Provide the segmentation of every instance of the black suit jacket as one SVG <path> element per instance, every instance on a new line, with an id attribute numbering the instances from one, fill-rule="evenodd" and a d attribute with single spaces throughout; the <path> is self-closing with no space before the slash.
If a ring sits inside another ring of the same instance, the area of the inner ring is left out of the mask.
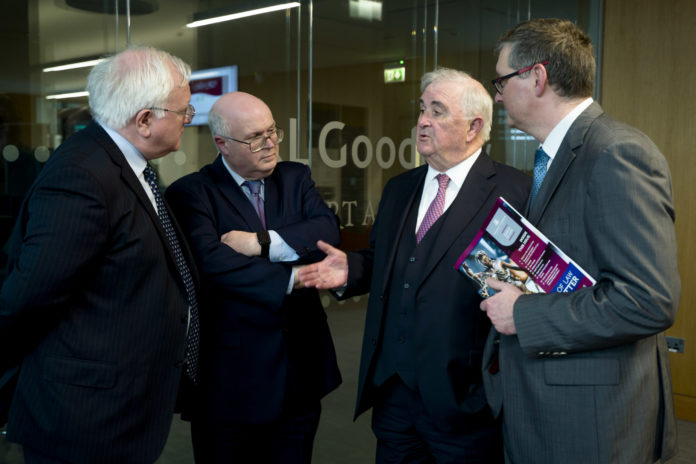
<path id="1" fill-rule="evenodd" d="M 9 415 L 8 439 L 73 463 L 151 463 L 161 454 L 169 431 L 185 347 L 187 305 L 185 291 L 161 224 L 144 190 L 119 149 L 100 126 L 93 123 L 61 144 L 46 164 L 24 202 L 10 242 L 10 273 L 0 292 L 0 341 L 2 352 L 24 357 Z"/>
<path id="2" fill-rule="evenodd" d="M 456 261 L 474 237 L 488 215 L 496 199 L 501 195 L 518 209 L 524 205 L 530 188 L 531 179 L 516 169 L 494 162 L 483 152 L 472 167 L 454 202 L 438 221 L 443 221 L 431 255 L 422 264 L 420 279 L 416 282 L 415 329 L 413 336 L 417 357 L 415 364 L 418 390 L 431 417 L 447 430 L 471 427 L 471 416 L 487 407 L 480 372 L 483 347 L 491 325 L 484 312 L 479 309 L 480 299 L 472 282 L 455 269 Z M 371 233 L 369 249 L 348 254 L 349 264 L 348 287 L 344 297 L 370 291 L 361 359 L 356 416 L 371 407 L 376 400 L 372 376 L 383 329 L 384 314 L 387 307 L 393 264 L 401 235 L 411 208 L 418 208 L 427 167 L 425 165 L 392 178 L 385 186 L 375 223 Z"/>
<path id="3" fill-rule="evenodd" d="M 310 402 L 314 402 L 339 385 L 341 380 L 325 313 L 315 289 L 296 290 L 286 296 L 292 266 L 288 263 L 276 263 L 260 257 L 248 257 L 238 253 L 220 241 L 220 237 L 229 230 L 260 231 L 262 225 L 251 203 L 218 158 L 215 162 L 175 182 L 168 188 L 166 195 L 190 242 L 202 276 L 201 319 L 201 385 L 196 412 L 216 423 L 236 424 L 269 423 L 277 419 L 285 401 L 299 408 Z M 324 257 L 315 246 L 320 239 L 337 246 L 340 239 L 337 218 L 318 194 L 308 168 L 298 163 L 280 162 L 265 182 L 265 210 L 267 229 L 276 231 L 298 254 L 301 262 L 315 261 Z"/>

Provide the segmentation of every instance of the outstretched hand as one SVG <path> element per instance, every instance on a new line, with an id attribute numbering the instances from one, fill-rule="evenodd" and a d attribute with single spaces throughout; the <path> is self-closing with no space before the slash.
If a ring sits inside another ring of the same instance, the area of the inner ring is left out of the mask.
<path id="1" fill-rule="evenodd" d="M 505 335 L 512 335 L 516 334 L 516 329 L 513 316 L 513 310 L 514 304 L 517 299 L 523 293 L 516 287 L 508 283 L 501 282 L 493 278 L 488 278 L 486 281 L 488 286 L 499 292 L 494 295 L 482 301 L 480 305 L 480 309 L 486 312 L 491 322 L 498 332 Z"/>
<path id="2" fill-rule="evenodd" d="M 318 248 L 327 255 L 322 261 L 304 266 L 296 271 L 304 287 L 313 287 L 319 289 L 328 289 L 339 288 L 346 284 L 348 275 L 348 266 L 346 253 L 320 240 L 317 243 Z"/>

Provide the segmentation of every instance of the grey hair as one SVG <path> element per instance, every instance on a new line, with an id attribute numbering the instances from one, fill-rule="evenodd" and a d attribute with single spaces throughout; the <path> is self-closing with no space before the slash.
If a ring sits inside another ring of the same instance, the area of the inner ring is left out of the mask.
<path id="1" fill-rule="evenodd" d="M 468 119 L 472 119 L 476 117 L 482 117 L 484 125 L 480 133 L 484 143 L 489 140 L 491 131 L 493 110 L 493 100 L 488 92 L 480 83 L 466 72 L 448 68 L 438 68 L 437 70 L 424 74 L 421 79 L 421 92 L 424 92 L 427 87 L 434 83 L 448 82 L 458 84 L 463 88 L 461 102 L 463 116 Z"/>
<path id="2" fill-rule="evenodd" d="M 140 109 L 165 106 L 172 90 L 188 85 L 191 74 L 190 66 L 180 59 L 164 51 L 150 47 L 134 46 L 110 57 L 95 66 L 89 74 L 87 81 L 87 89 L 89 93 L 89 105 L 93 116 L 112 129 L 120 129 L 126 126 Z M 159 118 L 165 116 L 163 111 L 155 110 L 154 115 Z"/>
<path id="3" fill-rule="evenodd" d="M 213 138 L 217 135 L 224 136 L 229 136 L 230 134 L 229 126 L 225 118 L 217 111 L 216 111 L 214 105 L 213 108 L 209 111 L 208 116 L 208 125 L 210 129 L 211 134 Z"/>

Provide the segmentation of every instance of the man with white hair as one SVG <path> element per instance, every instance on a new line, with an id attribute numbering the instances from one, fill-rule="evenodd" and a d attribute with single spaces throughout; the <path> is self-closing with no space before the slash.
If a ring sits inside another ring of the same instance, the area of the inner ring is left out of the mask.
<path id="1" fill-rule="evenodd" d="M 385 187 L 367 249 L 346 254 L 324 243 L 319 244 L 327 259 L 298 271 L 304 285 L 325 289 L 340 288 L 342 299 L 370 291 L 363 342 L 356 416 L 373 407 L 372 426 L 377 439 L 377 463 L 493 463 L 502 461 L 501 431 L 486 404 L 481 377 L 481 355 L 490 324 L 478 308 L 481 298 L 468 278 L 454 268 L 457 260 L 483 224 L 497 198 L 501 195 L 518 208 L 525 203 L 531 180 L 519 171 L 491 160 L 482 148 L 490 133 L 492 114 L 492 98 L 480 83 L 462 71 L 440 69 L 424 75 L 421 82 L 420 114 L 417 125 L 417 149 L 427 164 L 392 178 Z"/>
<path id="2" fill-rule="evenodd" d="M 65 141 L 52 155 L 26 197 L 10 241 L 10 269 L 0 293 L 0 342 L 3 354 L 11 353 L 16 359 L 3 359 L 0 371 L 13 363 L 20 368 L 9 412 L 8 440 L 22 444 L 26 463 L 153 463 L 161 453 L 169 431 L 178 387 L 184 369 L 192 382 L 196 379 L 198 325 L 193 262 L 176 224 L 161 196 L 149 161 L 178 150 L 184 126 L 195 113 L 189 102 L 190 67 L 178 58 L 155 48 L 130 48 L 98 64 L 89 75 L 90 108 L 95 121 Z"/>

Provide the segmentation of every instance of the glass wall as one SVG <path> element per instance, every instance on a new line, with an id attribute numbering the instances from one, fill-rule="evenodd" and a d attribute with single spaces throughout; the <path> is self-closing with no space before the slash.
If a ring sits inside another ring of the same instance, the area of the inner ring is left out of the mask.
<path id="1" fill-rule="evenodd" d="M 517 22 L 532 17 L 564 17 L 577 22 L 599 46 L 600 0 L 306 0 L 278 11 L 200 27 L 186 27 L 195 20 L 262 7 L 269 2 L 208 0 L 18 0 L 4 3 L 0 23 L 0 48 L 5 64 L 0 75 L 0 193 L 0 241 L 6 242 L 23 196 L 45 162 L 60 142 L 90 121 L 84 89 L 90 67 L 51 71 L 47 68 L 89 60 L 123 49 L 128 44 L 146 44 L 167 50 L 190 63 L 195 71 L 236 65 L 236 88 L 259 96 L 269 104 L 279 125 L 288 133 L 281 147 L 281 158 L 309 164 L 322 195 L 342 220 L 344 249 L 363 247 L 375 216 L 383 186 L 389 178 L 420 164 L 414 138 L 421 75 L 441 65 L 465 70 L 486 84 L 493 77 L 496 58 L 493 48 L 499 35 Z M 206 125 L 192 125 L 185 130 L 181 150 L 157 162 L 165 185 L 215 159 L 217 154 Z M 487 149 L 493 158 L 530 171 L 536 144 L 525 135 L 505 128 L 504 107 L 496 105 L 492 137 Z"/>

